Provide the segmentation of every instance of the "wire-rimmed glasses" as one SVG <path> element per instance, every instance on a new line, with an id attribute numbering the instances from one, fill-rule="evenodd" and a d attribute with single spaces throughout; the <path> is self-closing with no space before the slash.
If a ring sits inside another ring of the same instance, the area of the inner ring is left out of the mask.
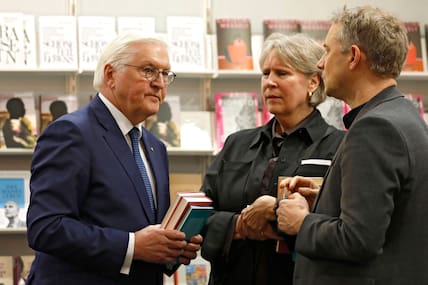
<path id="1" fill-rule="evenodd" d="M 151 66 L 139 66 L 128 64 L 123 64 L 123 65 L 132 67 L 136 68 L 140 75 L 147 80 L 151 82 L 156 80 L 161 74 L 163 81 L 166 85 L 170 85 L 175 79 L 176 78 L 176 74 L 172 71 L 164 70 L 157 69 Z"/>

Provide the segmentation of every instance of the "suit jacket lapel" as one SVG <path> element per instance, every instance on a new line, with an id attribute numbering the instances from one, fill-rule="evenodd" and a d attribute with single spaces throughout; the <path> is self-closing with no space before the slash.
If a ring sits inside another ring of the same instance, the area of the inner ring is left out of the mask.
<path id="1" fill-rule="evenodd" d="M 144 188 L 144 183 L 140 173 L 133 157 L 129 146 L 123 136 L 113 117 L 98 96 L 92 100 L 90 104 L 93 109 L 98 121 L 103 127 L 106 130 L 103 136 L 113 153 L 122 166 L 124 170 L 128 175 L 134 186 L 134 190 L 138 196 L 141 203 L 147 219 L 151 224 L 155 224 L 155 218 L 150 206 L 148 196 Z"/>

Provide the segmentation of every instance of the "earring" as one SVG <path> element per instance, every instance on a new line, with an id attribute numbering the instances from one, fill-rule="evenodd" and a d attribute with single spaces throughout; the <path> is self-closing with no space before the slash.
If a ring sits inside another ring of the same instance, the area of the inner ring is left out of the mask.
<path id="1" fill-rule="evenodd" d="M 311 98 L 313 94 L 312 91 L 308 91 L 310 92 L 308 94 L 309 98 Z"/>

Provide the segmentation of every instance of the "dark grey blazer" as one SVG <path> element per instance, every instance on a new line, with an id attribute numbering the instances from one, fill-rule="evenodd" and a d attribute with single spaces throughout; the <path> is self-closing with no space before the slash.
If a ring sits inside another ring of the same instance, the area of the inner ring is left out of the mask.
<path id="1" fill-rule="evenodd" d="M 428 214 L 428 128 L 411 103 L 405 99 L 396 87 L 389 87 L 370 100 L 361 110 L 349 129 L 339 148 L 326 177 L 313 211 L 304 221 L 296 242 L 297 257 L 294 278 L 294 285 L 336 285 L 363 285 L 428 284 L 428 227 L 425 220 Z"/>

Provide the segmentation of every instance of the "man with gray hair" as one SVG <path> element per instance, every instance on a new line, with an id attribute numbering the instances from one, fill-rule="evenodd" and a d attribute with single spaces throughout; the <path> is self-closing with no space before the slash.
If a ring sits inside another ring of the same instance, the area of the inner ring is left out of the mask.
<path id="1" fill-rule="evenodd" d="M 381 285 L 428 284 L 428 272 L 426 262 L 428 255 L 428 228 L 425 224 L 428 213 L 428 163 L 428 127 L 412 105 L 397 88 L 397 80 L 406 57 L 408 42 L 405 29 L 401 21 L 394 16 L 378 8 L 366 6 L 342 10 L 334 18 L 324 44 L 325 53 L 318 65 L 322 69 L 327 94 L 346 102 L 352 109 L 343 119 L 348 130 L 327 173 L 311 210 L 304 196 L 309 188 L 317 190 L 316 184 L 308 179 L 296 177 L 285 180 L 280 186 L 293 192 L 287 199 L 280 201 L 277 216 L 279 229 L 290 234 L 297 234 L 295 249 L 297 253 L 294 280 L 294 285 L 333 285 L 372 284 Z"/>
<path id="2" fill-rule="evenodd" d="M 39 139 L 32 159 L 30 188 L 31 198 L 27 217 L 28 227 L 28 243 L 37 252 L 27 284 L 56 285 L 92 285 L 96 284 L 111 285 L 158 285 L 163 284 L 163 273 L 171 274 L 174 269 L 166 266 L 171 263 L 188 264 L 197 254 L 202 238 L 199 234 L 186 241 L 184 232 L 162 229 L 160 224 L 170 204 L 168 164 L 166 146 L 143 127 L 143 120 L 157 112 L 166 95 L 167 86 L 174 81 L 175 75 L 170 69 L 170 63 L 165 43 L 156 39 L 149 39 L 130 34 L 120 35 L 107 46 L 101 55 L 94 76 L 94 87 L 98 92 L 97 96 L 86 106 L 72 113 L 66 114 L 49 124 Z"/>

